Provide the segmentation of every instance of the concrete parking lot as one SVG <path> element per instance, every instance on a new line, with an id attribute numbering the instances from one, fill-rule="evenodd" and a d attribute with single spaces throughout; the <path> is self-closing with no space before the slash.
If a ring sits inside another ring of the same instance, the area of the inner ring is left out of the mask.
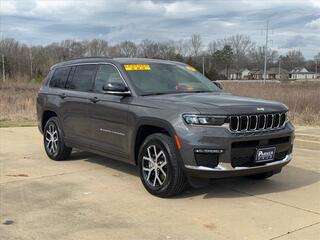
<path id="1" fill-rule="evenodd" d="M 146 192 L 141 184 L 135 167 L 88 153 L 79 151 L 72 154 L 72 159 L 68 161 L 56 162 L 50 160 L 46 157 L 42 144 L 42 137 L 35 127 L 23 128 L 0 128 L 0 240 L 27 239 L 57 239 L 61 240 L 100 239 L 215 239 L 320 239 L 320 128 L 297 127 L 293 161 L 281 173 L 268 180 L 260 181 L 250 180 L 243 178 L 216 180 L 209 187 L 189 191 L 178 197 L 169 199 L 156 198 Z"/>

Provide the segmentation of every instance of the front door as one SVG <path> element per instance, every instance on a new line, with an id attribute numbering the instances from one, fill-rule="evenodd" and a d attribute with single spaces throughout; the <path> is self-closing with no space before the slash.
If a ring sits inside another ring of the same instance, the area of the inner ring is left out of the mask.
<path id="1" fill-rule="evenodd" d="M 72 141 L 85 146 L 89 144 L 88 133 L 90 124 L 88 117 L 88 109 L 90 105 L 90 100 L 92 87 L 98 66 L 93 64 L 89 64 L 87 65 L 80 65 L 72 68 L 70 77 L 67 82 L 65 91 L 61 96 L 63 99 L 63 104 L 61 104 L 62 114 L 62 120 L 64 128 L 66 138 L 72 140 Z"/>
<path id="2" fill-rule="evenodd" d="M 88 113 L 90 125 L 90 137 L 96 147 L 97 145 L 100 151 L 102 151 L 115 158 L 122 160 L 126 160 L 129 152 L 128 147 L 127 124 L 128 111 L 127 98 L 125 97 L 103 93 L 103 86 L 110 82 L 124 82 L 118 70 L 112 64 L 101 64 L 99 67 L 91 96 L 91 105 L 88 109 Z"/>

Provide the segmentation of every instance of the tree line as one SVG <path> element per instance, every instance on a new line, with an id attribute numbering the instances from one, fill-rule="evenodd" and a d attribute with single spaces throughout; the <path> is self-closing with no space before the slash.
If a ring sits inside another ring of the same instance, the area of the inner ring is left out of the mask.
<path id="1" fill-rule="evenodd" d="M 227 69 L 234 69 L 236 72 L 243 68 L 254 69 L 263 69 L 265 54 L 265 48 L 252 41 L 249 36 L 240 34 L 212 41 L 208 44 L 204 44 L 203 40 L 199 34 L 193 34 L 188 40 L 180 40 L 156 41 L 149 39 L 145 39 L 138 43 L 127 40 L 112 45 L 107 41 L 103 39 L 96 39 L 79 41 L 75 40 L 64 40 L 60 42 L 56 42 L 46 45 L 30 46 L 11 38 L 7 38 L 0 41 L 1 65 L 0 65 L 2 77 L 2 66 L 4 66 L 5 72 L 5 77 L 10 80 L 21 81 L 41 81 L 47 73 L 50 67 L 55 63 L 71 59 L 82 57 L 98 56 L 117 57 L 140 57 L 173 60 L 188 63 L 200 71 L 205 70 L 205 75 L 212 80 L 217 79 L 222 79 L 226 77 L 219 74 L 221 70 Z M 281 67 L 290 71 L 292 68 L 304 66 L 312 72 L 316 68 L 314 60 L 306 60 L 300 50 L 290 50 L 284 55 L 280 55 L 276 50 L 268 49 L 267 60 L 268 67 L 278 66 L 280 60 Z M 320 61 L 320 52 L 314 57 Z"/>

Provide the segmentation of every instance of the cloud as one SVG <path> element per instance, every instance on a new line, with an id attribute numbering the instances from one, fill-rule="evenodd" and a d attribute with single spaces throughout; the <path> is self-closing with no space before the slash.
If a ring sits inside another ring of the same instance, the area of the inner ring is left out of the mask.
<path id="1" fill-rule="evenodd" d="M 316 30 L 320 30 L 320 18 L 313 20 L 312 21 L 307 23 L 306 26 Z"/>
<path id="2" fill-rule="evenodd" d="M 291 37 L 286 40 L 286 43 L 281 46 L 283 48 L 288 48 L 286 49 L 301 47 L 305 47 L 307 45 L 307 41 L 304 36 L 298 35 L 294 35 L 296 36 Z"/>
<path id="3" fill-rule="evenodd" d="M 248 35 L 259 44 L 264 44 L 263 30 L 266 25 L 266 20 L 270 21 L 271 33 L 270 37 L 273 41 L 275 49 L 284 49 L 298 47 L 307 54 L 313 56 L 315 51 L 320 51 L 320 47 L 315 45 L 313 39 L 319 39 L 320 5 L 318 0 L 271 0 L 267 1 L 239 0 L 230 0 L 226 1 L 218 0 L 113 0 L 79 0 L 75 1 L 63 0 L 48 1 L 38 0 L 0 0 L 1 28 L 5 35 L 27 43 L 44 44 L 65 39 L 88 39 L 96 37 L 101 37 L 110 42 L 114 43 L 125 40 L 138 41 L 147 38 L 156 40 L 181 39 L 187 39 L 194 33 L 201 34 L 205 43 L 239 33 Z"/>

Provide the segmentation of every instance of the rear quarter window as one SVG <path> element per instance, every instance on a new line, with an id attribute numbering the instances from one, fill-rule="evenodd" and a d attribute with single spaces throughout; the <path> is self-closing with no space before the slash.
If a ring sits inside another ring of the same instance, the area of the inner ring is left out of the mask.
<path id="1" fill-rule="evenodd" d="M 81 66 L 77 66 L 74 72 L 73 78 L 71 82 L 69 83 L 68 81 L 68 88 L 71 89 L 81 91 L 88 91 L 92 89 L 93 82 L 96 74 L 97 69 L 97 65 L 79 65 Z"/>
<path id="2" fill-rule="evenodd" d="M 65 85 L 68 78 L 69 73 L 71 68 L 69 67 L 63 67 L 55 70 L 49 84 L 50 87 L 59 88 L 65 88 Z"/>

